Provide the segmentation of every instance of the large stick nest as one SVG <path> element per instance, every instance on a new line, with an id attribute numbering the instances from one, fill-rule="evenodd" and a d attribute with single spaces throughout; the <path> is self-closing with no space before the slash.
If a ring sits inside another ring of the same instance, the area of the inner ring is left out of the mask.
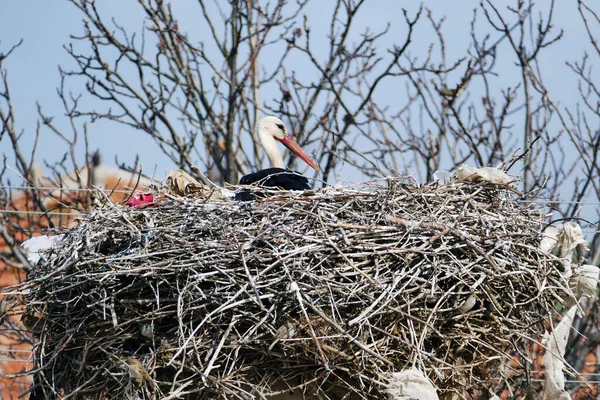
<path id="1" fill-rule="evenodd" d="M 418 366 L 442 392 L 481 387 L 497 376 L 509 351 L 523 350 L 527 338 L 537 337 L 564 287 L 558 261 L 538 250 L 544 215 L 523 203 L 509 190 L 484 183 L 456 182 L 446 185 L 418 186 L 391 179 L 380 185 L 354 189 L 320 191 L 310 195 L 282 194 L 253 202 L 174 198 L 144 210 L 106 204 L 88 213 L 54 250 L 43 258 L 26 282 L 27 323 L 40 336 L 35 351 L 35 380 L 51 398 L 58 394 L 90 399 L 123 398 L 161 399 L 166 398 L 259 398 L 290 386 L 298 392 L 319 393 L 325 398 L 338 398 L 350 392 L 353 398 L 382 398 L 391 372 Z"/>

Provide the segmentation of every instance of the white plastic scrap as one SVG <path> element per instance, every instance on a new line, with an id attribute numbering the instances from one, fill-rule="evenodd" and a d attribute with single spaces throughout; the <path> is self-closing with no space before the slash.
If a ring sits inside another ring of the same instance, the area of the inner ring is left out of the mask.
<path id="1" fill-rule="evenodd" d="M 452 175 L 452 173 L 445 171 L 441 170 L 443 171 L 435 171 L 433 175 L 434 181 L 438 181 L 441 184 L 445 184 L 450 182 Z"/>
<path id="2" fill-rule="evenodd" d="M 589 249 L 589 245 L 587 241 L 583 238 L 583 233 L 580 226 L 576 222 L 570 221 L 563 225 L 562 235 L 559 236 L 559 241 L 561 246 L 560 257 L 570 256 L 577 247 L 580 255 L 581 254 Z"/>
<path id="3" fill-rule="evenodd" d="M 564 357 L 565 350 L 574 317 L 578 307 L 572 306 L 550 335 L 547 331 L 542 341 L 542 345 L 546 347 L 546 353 L 542 359 L 542 363 L 545 369 L 545 373 L 544 394 L 543 399 L 552 400 L 567 400 L 571 398 L 568 392 L 564 389 L 565 383 L 565 379 L 563 370 L 565 362 Z"/>
<path id="4" fill-rule="evenodd" d="M 585 264 L 581 266 L 571 278 L 569 282 L 576 299 L 580 299 L 584 295 L 594 298 L 596 295 L 596 290 L 598 285 L 598 281 L 600 277 L 600 268 L 594 265 Z"/>
<path id="5" fill-rule="evenodd" d="M 399 372 L 393 372 L 385 391 L 387 394 L 389 400 L 407 400 L 411 399 L 424 400 L 439 400 L 436 389 L 429 379 L 419 370 L 414 367 L 413 368 Z"/>
<path id="6" fill-rule="evenodd" d="M 515 180 L 512 178 L 503 171 L 494 167 L 488 167 L 476 168 L 465 165 L 463 165 L 456 170 L 454 176 L 459 179 L 475 181 L 484 181 L 496 184 L 507 184 L 512 182 Z"/>
<path id="7" fill-rule="evenodd" d="M 543 231 L 544 237 L 540 244 L 540 249 L 549 254 L 558 249 L 558 255 L 562 260 L 564 268 L 563 276 L 569 280 L 569 285 L 572 291 L 573 297 L 565 300 L 569 309 L 550 335 L 547 331 L 542 342 L 546 349 L 546 353 L 541 361 L 545 369 L 544 399 L 553 400 L 567 400 L 571 398 L 569 394 L 564 388 L 565 378 L 563 370 L 565 365 L 564 354 L 574 316 L 579 308 L 578 302 L 583 295 L 595 298 L 600 269 L 593 265 L 579 265 L 579 260 L 574 266 L 572 262 L 573 256 L 575 250 L 580 258 L 588 251 L 588 244 L 585 240 L 581 228 L 577 223 L 570 221 L 562 225 L 550 226 Z"/>
<path id="8" fill-rule="evenodd" d="M 471 294 L 464 302 L 460 308 L 461 313 L 465 313 L 471 310 L 475 306 L 477 299 L 475 295 L 476 294 Z"/>
<path id="9" fill-rule="evenodd" d="M 144 336 L 148 338 L 153 339 L 154 337 L 153 326 L 154 325 L 146 323 L 148 324 L 142 324 L 140 328 L 140 333 Z"/>
<path id="10" fill-rule="evenodd" d="M 565 271 L 565 278 L 569 278 L 572 274 L 571 267 L 572 265 L 571 260 L 573 255 L 573 251 L 577 249 L 579 254 L 585 254 L 589 247 L 588 242 L 584 239 L 582 229 L 576 222 L 570 221 L 562 225 L 552 225 L 546 228 L 543 233 L 544 237 L 540 243 L 540 249 L 547 253 L 552 253 L 556 248 L 560 248 L 559 257 L 563 259 L 563 263 Z"/>
<path id="11" fill-rule="evenodd" d="M 562 225 L 554 226 L 556 225 L 549 225 L 543 232 L 543 238 L 540 243 L 539 248 L 544 252 L 549 254 L 557 247 L 558 243 L 558 237 L 560 232 L 562 232 Z"/>
<path id="12" fill-rule="evenodd" d="M 220 191 L 221 194 L 224 198 L 229 199 L 233 199 L 235 196 L 235 192 L 224 188 L 221 188 Z"/>
<path id="13" fill-rule="evenodd" d="M 21 245 L 27 252 L 27 257 L 30 263 L 34 264 L 38 262 L 41 258 L 40 251 L 50 249 L 54 247 L 63 239 L 64 235 L 60 235 L 50 236 L 43 235 L 41 236 L 33 237 L 23 242 Z"/>

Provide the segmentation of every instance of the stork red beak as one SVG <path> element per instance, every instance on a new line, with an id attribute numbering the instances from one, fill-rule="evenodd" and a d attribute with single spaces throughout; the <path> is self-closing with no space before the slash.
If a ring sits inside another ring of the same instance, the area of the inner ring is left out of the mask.
<path id="1" fill-rule="evenodd" d="M 304 151 L 291 135 L 287 134 L 283 139 L 276 139 L 283 144 L 311 167 L 317 171 L 320 170 L 318 166 Z"/>

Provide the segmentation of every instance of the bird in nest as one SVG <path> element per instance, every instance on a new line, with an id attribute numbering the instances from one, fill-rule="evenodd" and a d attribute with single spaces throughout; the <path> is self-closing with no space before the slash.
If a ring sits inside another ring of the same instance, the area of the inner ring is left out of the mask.
<path id="1" fill-rule="evenodd" d="M 298 172 L 284 168 L 283 158 L 277 143 L 281 143 L 294 153 L 311 167 L 319 172 L 319 167 L 306 153 L 290 134 L 282 120 L 273 116 L 268 116 L 263 118 L 257 123 L 256 130 L 260 143 L 271 164 L 271 168 L 264 169 L 244 176 L 239 181 L 239 185 L 253 185 L 267 188 L 283 190 L 310 190 L 311 187 L 307 178 Z M 246 201 L 254 200 L 257 196 L 257 194 L 248 189 L 242 189 L 235 194 L 235 200 Z"/>

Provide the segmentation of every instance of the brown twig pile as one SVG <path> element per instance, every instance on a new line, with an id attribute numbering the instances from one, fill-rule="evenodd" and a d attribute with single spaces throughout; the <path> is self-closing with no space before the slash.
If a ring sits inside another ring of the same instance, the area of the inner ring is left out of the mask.
<path id="1" fill-rule="evenodd" d="M 509 351 L 524 349 L 525 338 L 537 337 L 564 287 L 557 262 L 538 250 L 544 215 L 521 202 L 510 190 L 483 183 L 457 182 L 445 185 L 417 186 L 390 179 L 381 185 L 355 189 L 320 191 L 307 195 L 283 194 L 248 203 L 196 199 L 172 198 L 151 208 L 136 209 L 107 204 L 89 213 L 56 249 L 52 250 L 29 276 L 25 298 L 28 323 L 38 335 L 34 372 L 37 384 L 48 394 L 93 399 L 258 398 L 293 386 L 296 392 L 319 393 L 325 398 L 383 398 L 389 373 L 416 366 L 425 372 L 442 392 L 480 387 L 496 376 Z"/>

